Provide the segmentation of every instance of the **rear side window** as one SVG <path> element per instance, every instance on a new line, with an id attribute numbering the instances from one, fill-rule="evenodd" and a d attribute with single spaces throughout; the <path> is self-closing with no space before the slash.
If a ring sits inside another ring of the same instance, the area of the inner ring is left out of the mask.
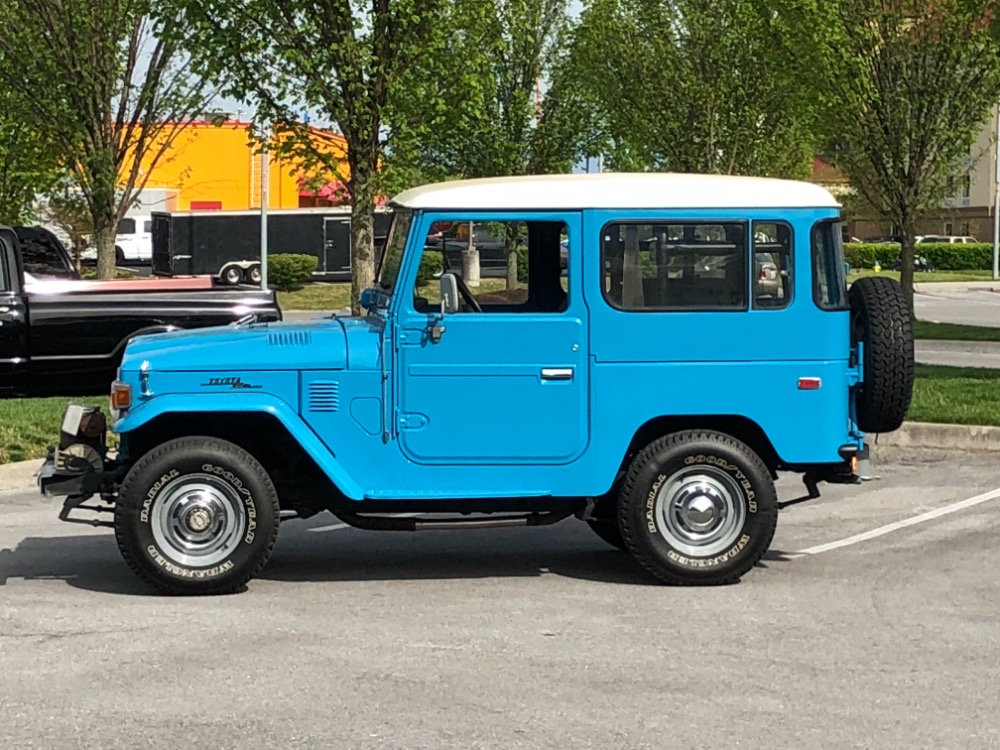
<path id="1" fill-rule="evenodd" d="M 604 293 L 609 304 L 618 309 L 629 311 L 719 311 L 746 310 L 748 305 L 748 225 L 738 222 L 716 223 L 645 223 L 617 222 L 606 225 L 602 232 L 602 260 L 604 267 Z"/>
<path id="2" fill-rule="evenodd" d="M 117 227 L 117 234 L 125 235 L 136 234 L 136 223 L 134 219 L 130 218 L 125 218 L 120 220 Z"/>
<path id="3" fill-rule="evenodd" d="M 822 221 L 813 226 L 811 237 L 811 245 L 813 264 L 813 298 L 818 307 L 824 310 L 840 311 L 849 309 L 841 233 L 840 221 Z"/>
<path id="4" fill-rule="evenodd" d="M 753 309 L 779 309 L 787 307 L 792 301 L 794 275 L 792 271 L 793 254 L 792 231 L 791 226 L 783 222 L 754 222 L 753 227 Z"/>

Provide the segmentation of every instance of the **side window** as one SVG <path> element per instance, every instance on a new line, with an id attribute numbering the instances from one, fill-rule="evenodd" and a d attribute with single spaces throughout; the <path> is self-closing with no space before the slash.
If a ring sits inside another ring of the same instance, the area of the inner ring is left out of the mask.
<path id="1" fill-rule="evenodd" d="M 8 255 L 6 243 L 4 239 L 0 236 L 0 292 L 9 291 L 11 290 L 11 286 L 7 282 L 6 266 L 7 262 L 6 259 Z"/>
<path id="2" fill-rule="evenodd" d="M 119 221 L 117 228 L 117 234 L 128 235 L 135 234 L 136 230 L 136 223 L 134 219 L 130 218 L 124 218 Z"/>
<path id="3" fill-rule="evenodd" d="M 747 310 L 748 262 L 747 225 L 742 223 L 621 223 L 607 224 L 602 231 L 602 261 L 605 269 L 604 291 L 607 301 L 616 308 L 629 311 Z"/>
<path id="4" fill-rule="evenodd" d="M 838 311 L 849 309 L 840 228 L 840 223 L 836 221 L 821 221 L 814 225 L 811 234 L 811 245 L 813 272 L 813 298 L 818 307 L 823 310 Z"/>
<path id="5" fill-rule="evenodd" d="M 791 303 L 793 278 L 792 267 L 793 258 L 792 228 L 784 222 L 753 222 L 753 233 L 754 262 L 753 271 L 753 309 L 778 309 L 786 307 Z"/>
<path id="6" fill-rule="evenodd" d="M 148 220 L 143 222 L 143 233 L 148 234 L 152 232 L 152 220 Z"/>
<path id="7" fill-rule="evenodd" d="M 568 303 L 568 279 L 565 273 L 568 250 L 566 224 L 556 221 L 462 221 L 443 220 L 434 223 L 426 239 L 414 294 L 415 308 L 426 312 L 440 305 L 438 278 L 444 272 L 457 276 L 461 293 L 461 313 L 553 313 L 565 311 Z"/>

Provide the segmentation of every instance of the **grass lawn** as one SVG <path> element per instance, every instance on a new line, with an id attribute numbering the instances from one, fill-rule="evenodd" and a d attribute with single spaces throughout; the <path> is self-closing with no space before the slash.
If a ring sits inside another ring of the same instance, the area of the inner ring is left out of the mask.
<path id="1" fill-rule="evenodd" d="M 908 421 L 1000 426 L 1000 369 L 962 368 L 917 364 L 917 376 L 914 387 L 913 401 L 907 417 Z"/>
<path id="2" fill-rule="evenodd" d="M 61 398 L 0 400 L 0 463 L 5 463 L 44 458 L 47 446 L 58 441 L 61 420 L 65 406 L 70 402 L 91 406 L 101 406 L 107 415 L 108 397 L 82 398 Z"/>
<path id="3" fill-rule="evenodd" d="M 333 311 L 351 307 L 350 283 L 313 283 L 305 285 L 302 289 L 292 292 L 278 292 L 278 302 L 283 312 L 294 311 Z M 472 290 L 474 294 L 494 292 L 504 289 L 506 283 L 504 279 L 487 278 L 481 280 L 480 286 Z M 432 302 L 440 302 L 439 289 L 436 282 L 421 288 L 420 294 Z"/>
<path id="4" fill-rule="evenodd" d="M 992 281 L 992 272 L 987 270 L 983 271 L 972 270 L 970 271 L 951 271 L 917 272 L 914 276 L 914 283 L 943 282 Z M 849 283 L 859 278 L 867 276 L 883 276 L 899 280 L 900 272 L 888 270 L 884 269 L 877 273 L 870 269 L 860 269 L 852 270 L 847 278 Z"/>
<path id="5" fill-rule="evenodd" d="M 923 321 L 916 321 L 914 327 L 915 338 L 920 339 L 950 340 L 996 342 L 1000 342 L 1000 327 L 985 327 L 946 323 L 938 323 Z"/>

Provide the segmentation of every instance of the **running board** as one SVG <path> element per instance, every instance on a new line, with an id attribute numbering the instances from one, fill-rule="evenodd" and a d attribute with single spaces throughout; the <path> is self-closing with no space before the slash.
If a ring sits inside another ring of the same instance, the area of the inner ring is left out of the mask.
<path id="1" fill-rule="evenodd" d="M 344 523 L 355 528 L 374 531 L 409 531 L 498 528 L 546 526 L 555 524 L 573 515 L 572 511 L 527 514 L 494 518 L 455 518 L 437 519 L 414 517 L 397 517 L 364 515 L 335 511 L 334 515 Z"/>

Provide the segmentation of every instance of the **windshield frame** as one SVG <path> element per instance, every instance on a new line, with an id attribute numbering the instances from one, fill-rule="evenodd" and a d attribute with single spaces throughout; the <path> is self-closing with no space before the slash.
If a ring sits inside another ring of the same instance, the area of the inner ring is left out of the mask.
<path id="1" fill-rule="evenodd" d="M 394 207 L 392 221 L 381 253 L 379 257 L 375 272 L 375 285 L 379 290 L 387 295 L 391 296 L 398 281 L 402 266 L 405 250 L 415 213 L 413 209 L 402 207 Z M 387 269 L 395 272 L 391 284 L 387 285 L 383 279 Z M 398 256 L 391 257 L 393 251 L 398 249 Z M 389 265 L 391 260 L 396 260 L 395 264 Z"/>

